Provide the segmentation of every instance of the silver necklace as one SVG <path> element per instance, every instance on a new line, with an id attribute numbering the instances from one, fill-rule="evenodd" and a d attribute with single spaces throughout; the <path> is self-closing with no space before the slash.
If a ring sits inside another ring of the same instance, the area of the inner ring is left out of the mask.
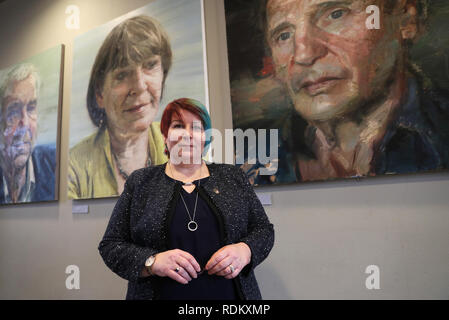
<path id="1" fill-rule="evenodd" d="M 193 213 L 193 218 L 190 214 L 190 212 L 182 195 L 182 193 L 180 193 L 181 198 L 183 202 L 190 220 L 187 225 L 188 230 L 192 232 L 196 231 L 198 227 L 198 223 L 195 220 L 196 211 L 197 209 L 198 191 L 197 192 L 196 197 L 194 210 Z M 185 185 L 192 185 L 193 183 L 194 182 L 190 182 L 186 183 L 182 182 Z M 170 163 L 169 165 L 170 171 L 173 177 L 174 177 L 171 167 Z M 198 188 L 200 185 L 201 180 L 198 181 L 198 182 Z M 202 167 L 201 165 L 200 172 L 200 178 L 201 176 L 201 171 Z"/>
<path id="2" fill-rule="evenodd" d="M 116 162 L 118 170 L 120 174 L 124 179 L 125 180 L 127 180 L 129 176 L 123 169 L 120 164 L 116 155 L 113 151 L 112 153 Z M 147 167 L 151 166 L 151 159 L 149 156 L 147 160 L 146 167 Z"/>
<path id="3" fill-rule="evenodd" d="M 193 217 L 191 216 L 185 201 L 182 195 L 182 192 L 180 195 L 185 207 L 188 214 L 190 220 L 187 225 L 188 230 L 193 232 L 197 230 L 198 226 L 198 222 L 194 221 L 196 213 L 198 196 L 198 190 L 196 196 L 194 211 L 193 212 Z M 199 179 L 198 186 L 200 186 L 200 181 Z"/>

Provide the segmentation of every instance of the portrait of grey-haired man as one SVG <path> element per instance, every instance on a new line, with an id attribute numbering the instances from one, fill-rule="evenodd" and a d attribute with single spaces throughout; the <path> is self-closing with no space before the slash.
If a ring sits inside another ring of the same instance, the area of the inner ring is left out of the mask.
<path id="1" fill-rule="evenodd" d="M 0 85 L 0 103 L 1 107 L 0 120 L 0 204 L 55 200 L 55 177 L 56 147 L 52 145 L 36 145 L 38 126 L 38 99 L 41 80 L 36 68 L 31 63 L 23 63 L 12 68 L 7 74 Z"/>
<path id="2" fill-rule="evenodd" d="M 266 56 L 272 68 L 270 79 L 283 88 L 286 97 L 291 105 L 285 126 L 281 127 L 279 147 L 279 169 L 274 176 L 259 176 L 257 166 L 243 165 L 256 184 L 293 182 L 406 173 L 444 169 L 449 168 L 449 101 L 447 92 L 427 85 L 424 76 L 409 57 L 410 49 L 424 32 L 429 6 L 428 1 L 414 0 L 391 1 L 387 0 L 366 1 L 362 0 L 341 1 L 301 0 L 264 0 L 258 9 Z M 366 20 L 371 16 L 367 9 L 370 4 L 380 9 L 380 28 L 367 28 Z"/>

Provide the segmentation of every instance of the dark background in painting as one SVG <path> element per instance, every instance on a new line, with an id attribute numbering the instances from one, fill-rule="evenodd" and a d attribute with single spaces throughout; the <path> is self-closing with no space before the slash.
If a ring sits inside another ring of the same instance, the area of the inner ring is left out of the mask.
<path id="1" fill-rule="evenodd" d="M 263 60 L 270 55 L 265 46 L 261 20 L 259 14 L 261 10 L 260 5 L 263 1 L 257 0 L 225 0 L 227 40 L 234 128 L 264 128 L 275 127 L 283 121 L 279 118 L 290 117 L 291 103 L 288 99 L 280 84 L 273 80 L 266 80 L 269 78 L 270 64 Z M 411 60 L 421 68 L 425 76 L 431 79 L 433 86 L 442 89 L 449 90 L 449 36 L 447 32 L 449 28 L 449 4 L 447 0 L 429 1 L 429 14 L 426 26 L 426 31 L 412 47 L 410 53 Z M 265 89 L 256 89 L 256 83 L 264 79 L 268 82 L 264 84 Z M 271 84 L 272 90 L 266 89 Z M 257 99 L 263 95 L 264 99 Z"/>

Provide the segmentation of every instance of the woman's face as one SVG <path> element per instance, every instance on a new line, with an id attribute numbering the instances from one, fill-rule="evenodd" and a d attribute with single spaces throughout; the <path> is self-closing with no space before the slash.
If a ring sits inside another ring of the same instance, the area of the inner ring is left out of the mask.
<path id="1" fill-rule="evenodd" d="M 201 119 L 192 113 L 182 109 L 180 109 L 181 118 L 177 114 L 173 114 L 168 131 L 168 137 L 163 136 L 170 155 L 170 160 L 176 164 L 201 164 L 201 158 L 205 143 L 205 134 L 203 125 Z"/>
<path id="2" fill-rule="evenodd" d="M 107 118 L 108 128 L 112 129 L 115 128 L 133 132 L 147 130 L 157 113 L 161 96 L 164 78 L 162 65 L 160 56 L 153 56 L 141 64 L 113 70 L 106 75 L 105 81 L 102 92 L 97 95 L 97 102 L 100 108 L 105 110 Z"/>

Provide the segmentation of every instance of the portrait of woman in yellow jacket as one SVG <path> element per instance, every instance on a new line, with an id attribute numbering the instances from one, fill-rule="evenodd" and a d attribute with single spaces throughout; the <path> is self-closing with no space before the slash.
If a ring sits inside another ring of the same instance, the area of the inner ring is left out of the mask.
<path id="1" fill-rule="evenodd" d="M 91 72 L 87 95 L 87 106 L 90 118 L 97 128 L 96 132 L 85 138 L 70 149 L 68 180 L 68 197 L 74 199 L 118 196 L 123 190 L 125 181 L 134 170 L 152 165 L 166 163 L 165 147 L 158 122 L 153 121 L 158 112 L 166 77 L 172 64 L 172 52 L 169 39 L 166 32 L 156 20 L 143 14 L 126 20 L 115 27 L 107 36 L 97 54 Z"/>

